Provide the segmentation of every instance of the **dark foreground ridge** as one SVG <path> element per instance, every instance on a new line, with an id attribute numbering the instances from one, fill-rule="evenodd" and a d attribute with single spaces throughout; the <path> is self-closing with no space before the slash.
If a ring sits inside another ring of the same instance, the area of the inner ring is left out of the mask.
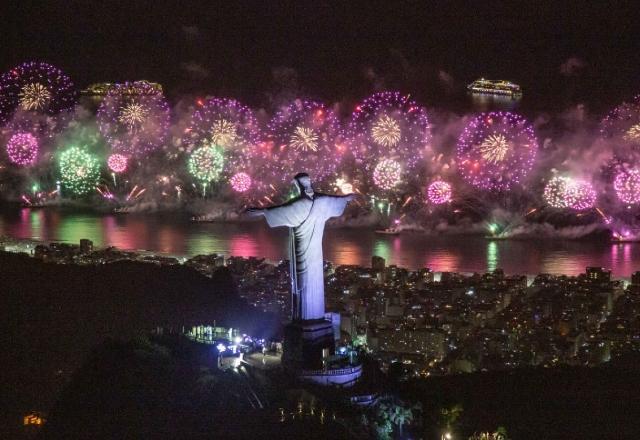
<path id="1" fill-rule="evenodd" d="M 26 411 L 48 409 L 62 386 L 68 381 L 72 372 L 80 365 L 92 348 L 108 338 L 129 339 L 149 332 L 158 326 L 180 330 L 184 326 L 195 325 L 216 320 L 219 325 L 238 327 L 267 336 L 278 330 L 279 322 L 272 316 L 256 310 L 238 297 L 231 276 L 225 268 L 221 268 L 209 278 L 188 267 L 178 265 L 168 266 L 126 261 L 110 264 L 89 266 L 49 264 L 25 255 L 0 252 L 0 310 L 2 314 L 3 335 L 9 343 L 8 350 L 3 352 L 3 369 L 0 381 L 3 396 L 9 404 L 3 417 L 8 417 L 8 423 L 3 423 L 4 428 L 17 426 Z"/>
<path id="2" fill-rule="evenodd" d="M 404 380 L 393 368 L 383 376 L 375 359 L 368 358 L 363 387 L 349 391 L 298 385 L 278 370 L 266 371 L 243 365 L 235 370 L 218 370 L 212 349 L 178 336 L 182 327 L 217 320 L 218 325 L 234 326 L 265 338 L 278 332 L 279 320 L 246 304 L 238 295 L 228 267 L 220 267 L 207 277 L 187 265 L 161 265 L 129 261 L 93 265 L 51 264 L 23 255 L 0 252 L 0 308 L 9 350 L 4 351 L 0 384 L 6 410 L 0 430 L 1 438 L 19 438 L 21 418 L 30 411 L 43 411 L 48 419 L 40 434 L 45 438 L 370 438 L 440 438 L 446 427 L 442 411 L 458 407 L 464 409 L 451 428 L 456 439 L 505 426 L 510 439 L 590 438 L 640 439 L 640 360 L 633 351 L 594 367 L 515 368 L 508 370 Z M 376 402 L 367 408 L 351 406 L 349 397 L 375 395 Z M 179 332 L 148 337 L 149 332 L 158 326 Z M 397 414 L 413 414 L 403 422 Z"/>
<path id="3" fill-rule="evenodd" d="M 184 341 L 138 339 L 125 343 L 109 342 L 95 350 L 64 391 L 43 431 L 44 438 L 256 438 L 375 438 L 376 431 L 362 426 L 363 416 L 375 421 L 371 410 L 354 411 L 334 400 L 342 392 L 310 388 L 311 392 L 321 396 L 324 403 L 316 402 L 315 418 L 307 409 L 298 410 L 304 399 L 286 378 L 276 375 L 266 377 L 255 371 L 240 373 L 223 372 L 203 366 L 212 363 L 203 349 Z M 617 359 L 613 364 L 599 367 L 526 368 L 505 372 L 478 373 L 423 379 L 400 384 L 390 381 L 382 385 L 379 390 L 398 397 L 415 409 L 418 401 L 422 409 L 414 412 L 412 423 L 407 423 L 404 437 L 378 435 L 378 438 L 413 438 L 438 439 L 442 432 L 442 409 L 459 406 L 464 410 L 456 423 L 455 438 L 465 438 L 478 431 L 492 431 L 498 426 L 505 426 L 511 439 L 606 439 L 637 439 L 640 432 L 638 415 L 640 378 L 637 359 Z M 251 393 L 257 393 L 265 404 L 265 408 L 257 409 L 248 404 Z M 337 420 L 330 415 L 338 413 Z M 322 410 L 327 416 L 319 417 Z"/>

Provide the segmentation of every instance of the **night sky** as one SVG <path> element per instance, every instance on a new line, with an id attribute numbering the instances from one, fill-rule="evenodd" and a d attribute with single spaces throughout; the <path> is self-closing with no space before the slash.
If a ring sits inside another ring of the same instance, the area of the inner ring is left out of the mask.
<path id="1" fill-rule="evenodd" d="M 213 94 L 237 97 L 252 105 L 265 105 L 273 95 L 282 91 L 332 101 L 359 99 L 377 89 L 388 88 L 408 92 L 429 105 L 445 107 L 464 91 L 464 86 L 478 76 L 509 79 L 522 84 L 528 108 L 556 110 L 582 101 L 595 110 L 604 109 L 640 92 L 639 12 L 633 2 L 609 5 L 605 2 L 569 3 L 544 7 L 537 2 L 520 2 L 516 5 L 502 6 L 488 2 L 379 2 L 379 7 L 368 3 L 340 2 L 195 2 L 105 2 L 69 1 L 59 8 L 52 2 L 20 2 L 3 13 L 3 38 L 0 47 L 0 67 L 3 71 L 25 60 L 40 59 L 61 67 L 81 88 L 92 82 L 146 79 L 161 82 L 171 100 L 186 94 Z"/>

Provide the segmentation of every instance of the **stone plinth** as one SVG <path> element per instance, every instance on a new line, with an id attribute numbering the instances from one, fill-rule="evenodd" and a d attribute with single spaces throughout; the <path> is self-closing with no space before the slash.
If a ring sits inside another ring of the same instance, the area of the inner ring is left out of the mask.
<path id="1" fill-rule="evenodd" d="M 310 370 L 317 370 L 323 368 L 323 359 L 328 356 L 333 355 L 335 351 L 335 346 L 333 330 L 331 322 L 323 319 L 313 320 L 295 321 L 285 326 L 284 333 L 284 346 L 283 350 L 282 363 L 285 369 L 293 371 Z"/>

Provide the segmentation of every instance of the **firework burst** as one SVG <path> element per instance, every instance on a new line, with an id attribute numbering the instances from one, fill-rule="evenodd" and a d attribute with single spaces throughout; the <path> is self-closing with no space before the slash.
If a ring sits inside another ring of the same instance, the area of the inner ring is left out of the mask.
<path id="1" fill-rule="evenodd" d="M 213 145 L 205 145 L 193 151 L 193 152 L 189 158 L 188 165 L 188 169 L 194 178 L 204 185 L 219 179 L 223 170 L 224 158 L 221 149 Z"/>
<path id="2" fill-rule="evenodd" d="M 247 174 L 243 172 L 239 172 L 230 178 L 230 184 L 233 190 L 240 193 L 244 193 L 250 189 L 252 181 L 251 177 Z"/>
<path id="3" fill-rule="evenodd" d="M 250 175 L 255 175 L 253 171 L 259 155 L 258 145 L 261 137 L 259 125 L 252 111 L 247 107 L 232 99 L 211 98 L 197 106 L 191 115 L 188 126 L 184 133 L 182 141 L 182 152 L 189 153 L 203 145 L 212 144 L 221 147 L 224 157 L 224 174 L 229 177 L 239 172 L 245 172 Z"/>
<path id="4" fill-rule="evenodd" d="M 349 182 L 345 179 L 342 177 L 338 177 L 334 183 L 334 185 L 335 189 L 339 190 L 342 194 L 349 194 L 353 193 L 354 189 L 354 188 L 353 184 Z"/>
<path id="5" fill-rule="evenodd" d="M 402 174 L 402 167 L 397 161 L 390 159 L 383 159 L 375 166 L 373 173 L 373 180 L 376 186 L 383 190 L 390 190 L 397 186 L 400 183 Z"/>
<path id="6" fill-rule="evenodd" d="M 7 128 L 14 132 L 29 132 L 37 136 L 41 143 L 66 127 L 71 119 L 77 96 L 73 83 L 63 72 L 55 67 L 45 63 L 33 62 L 27 62 L 13 68 L 0 77 L 0 123 L 8 123 Z"/>
<path id="7" fill-rule="evenodd" d="M 300 126 L 294 130 L 289 143 L 289 147 L 303 151 L 312 151 L 317 152 L 318 148 L 318 144 L 319 138 L 315 132 L 313 128 L 309 128 Z"/>
<path id="8" fill-rule="evenodd" d="M 335 114 L 319 102 L 296 100 L 279 110 L 268 124 L 268 143 L 270 155 L 262 173 L 272 181 L 280 185 L 290 180 L 291 176 L 302 171 L 309 171 L 317 183 L 335 178 L 335 171 L 342 155 L 341 132 L 339 122 Z M 313 169 L 309 169 L 309 164 L 313 164 Z"/>
<path id="9" fill-rule="evenodd" d="M 640 124 L 635 124 L 628 129 L 623 136 L 624 140 L 636 143 L 640 143 Z"/>
<path id="10" fill-rule="evenodd" d="M 458 141 L 457 150 L 459 169 L 466 181 L 477 188 L 497 190 L 501 191 L 510 189 L 523 181 L 531 169 L 537 153 L 538 147 L 532 128 L 525 119 L 518 115 L 506 112 L 492 112 L 480 115 L 473 119 L 465 128 Z"/>
<path id="11" fill-rule="evenodd" d="M 401 133 L 400 124 L 394 119 L 385 114 L 383 114 L 373 125 L 371 132 L 371 136 L 376 143 L 384 147 L 394 147 L 401 141 Z"/>
<path id="12" fill-rule="evenodd" d="M 72 82 L 61 70 L 49 64 L 38 62 L 27 62 L 13 68 L 0 77 L 0 117 L 4 122 L 17 110 L 41 113 L 52 116 L 64 111 L 72 110 L 77 96 Z"/>
<path id="13" fill-rule="evenodd" d="M 25 167 L 35 164 L 37 157 L 39 146 L 37 138 L 30 133 L 20 133 L 22 132 L 12 135 L 8 142 L 6 147 L 8 156 L 11 162 L 17 165 Z"/>
<path id="14" fill-rule="evenodd" d="M 560 176 L 551 178 L 545 187 L 543 194 L 543 198 L 551 207 L 558 208 L 566 208 L 576 210 L 585 210 L 591 208 L 595 205 L 597 195 L 590 182 L 580 180 L 576 180 L 568 177 Z"/>
<path id="15" fill-rule="evenodd" d="M 554 208 L 567 208 L 568 204 L 566 196 L 567 194 L 567 190 L 571 183 L 571 181 L 568 177 L 556 176 L 549 180 L 544 189 L 543 194 L 543 198 L 547 204 Z"/>
<path id="16" fill-rule="evenodd" d="M 450 184 L 444 181 L 440 180 L 436 180 L 429 185 L 427 189 L 427 197 L 430 202 L 434 204 L 442 204 L 450 202 L 452 197 L 452 188 Z"/>
<path id="17" fill-rule="evenodd" d="M 137 131 L 141 128 L 145 121 L 147 117 L 148 113 L 147 109 L 140 103 L 133 102 L 123 107 L 118 117 L 118 121 L 126 126 L 129 131 L 133 132 Z"/>
<path id="18" fill-rule="evenodd" d="M 640 202 L 640 171 L 637 169 L 632 169 L 619 172 L 614 179 L 614 188 L 619 199 L 623 202 L 629 204 L 636 204 Z"/>
<path id="19" fill-rule="evenodd" d="M 165 141 L 168 131 L 170 114 L 168 106 L 161 92 L 152 87 L 148 82 L 134 82 L 113 85 L 108 91 L 98 110 L 97 119 L 100 131 L 111 146 L 112 151 L 132 157 L 141 157 L 158 148 Z"/>
<path id="20" fill-rule="evenodd" d="M 127 166 L 128 160 L 126 156 L 117 153 L 109 156 L 107 162 L 109 168 L 115 173 L 121 173 L 127 170 Z"/>
<path id="21" fill-rule="evenodd" d="M 69 148 L 60 154 L 59 161 L 60 174 L 63 186 L 67 190 L 76 195 L 84 195 L 92 191 L 97 186 L 100 176 L 100 168 L 98 159 L 83 149 L 75 146 Z"/>
<path id="22" fill-rule="evenodd" d="M 233 122 L 225 119 L 221 119 L 214 122 L 211 131 L 211 139 L 213 143 L 220 146 L 224 148 L 232 148 L 238 137 L 236 126 Z"/>
<path id="23" fill-rule="evenodd" d="M 39 83 L 29 83 L 24 86 L 18 95 L 22 109 L 27 111 L 32 110 L 37 110 L 41 111 L 45 109 L 52 97 L 52 93 L 43 85 Z"/>
<path id="24" fill-rule="evenodd" d="M 584 181 L 574 181 L 573 184 L 568 187 L 567 194 L 567 203 L 569 208 L 576 210 L 586 210 L 594 207 L 597 198 L 597 194 L 591 183 Z"/>
<path id="25" fill-rule="evenodd" d="M 479 149 L 482 156 L 486 161 L 496 164 L 504 160 L 510 148 L 509 143 L 503 134 L 491 134 L 480 144 Z"/>
<path id="26" fill-rule="evenodd" d="M 353 112 L 346 133 L 347 145 L 356 162 L 354 170 L 363 174 L 360 178 L 369 185 L 382 189 L 378 184 L 373 174 L 381 158 L 393 160 L 400 168 L 403 174 L 397 180 L 417 180 L 419 174 L 418 169 L 424 165 L 424 159 L 431 151 L 431 138 L 430 125 L 426 110 L 408 97 L 397 92 L 381 92 L 370 96 L 360 103 Z"/>
<path id="27" fill-rule="evenodd" d="M 602 120 L 600 130 L 601 134 L 603 138 L 632 144 L 635 146 L 640 145 L 640 96 L 636 96 L 631 102 L 625 102 L 615 108 Z"/>

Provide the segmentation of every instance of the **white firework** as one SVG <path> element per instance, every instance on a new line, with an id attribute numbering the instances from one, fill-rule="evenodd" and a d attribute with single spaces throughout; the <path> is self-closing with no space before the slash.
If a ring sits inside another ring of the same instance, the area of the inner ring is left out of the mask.
<path id="1" fill-rule="evenodd" d="M 43 85 L 39 83 L 31 83 L 24 86 L 19 94 L 20 102 L 21 107 L 25 110 L 43 110 L 52 97 L 51 92 Z"/>
<path id="2" fill-rule="evenodd" d="M 623 138 L 628 141 L 632 141 L 636 142 L 640 141 L 640 124 L 635 124 L 628 129 L 624 135 Z"/>
<path id="3" fill-rule="evenodd" d="M 211 139 L 214 144 L 224 147 L 229 147 L 236 141 L 237 137 L 237 132 L 235 124 L 225 119 L 221 119 L 214 122 L 211 131 L 212 136 Z"/>
<path id="4" fill-rule="evenodd" d="M 397 145 L 401 139 L 401 130 L 397 121 L 387 115 L 382 115 L 377 122 L 373 125 L 371 134 L 375 142 L 384 147 L 392 147 Z"/>
<path id="5" fill-rule="evenodd" d="M 127 126 L 129 130 L 133 130 L 143 124 L 148 114 L 148 110 L 142 105 L 138 103 L 130 103 L 123 108 L 118 117 L 119 122 Z"/>
<path id="6" fill-rule="evenodd" d="M 479 149 L 482 156 L 487 161 L 495 163 L 501 162 L 505 159 L 510 147 L 508 142 L 504 135 L 500 134 L 491 134 L 480 144 Z"/>
<path id="7" fill-rule="evenodd" d="M 302 151 L 307 151 L 311 150 L 315 152 L 318 150 L 318 144 L 319 138 L 313 129 L 304 127 L 299 125 L 295 130 L 291 137 L 289 145 L 293 148 L 298 149 Z"/>

